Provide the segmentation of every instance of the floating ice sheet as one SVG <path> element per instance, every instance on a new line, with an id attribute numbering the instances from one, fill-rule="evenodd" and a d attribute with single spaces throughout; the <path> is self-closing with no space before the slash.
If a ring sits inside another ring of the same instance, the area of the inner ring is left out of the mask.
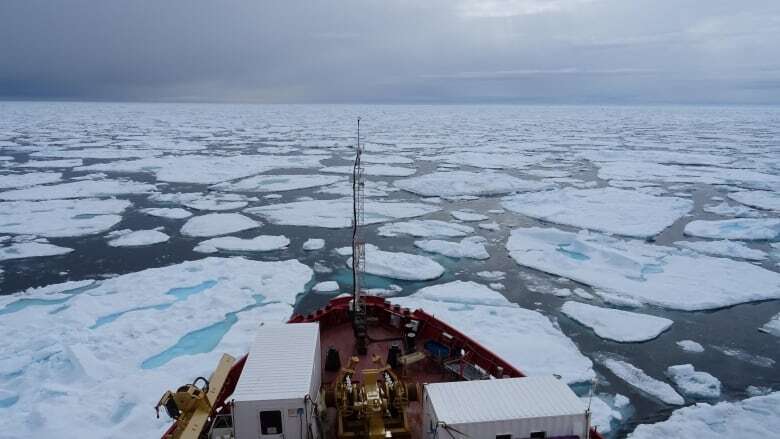
<path id="1" fill-rule="evenodd" d="M 154 185 L 123 180 L 83 180 L 66 183 L 52 185 L 36 186 L 22 189 L 0 192 L 0 200 L 41 200 L 101 197 L 120 195 L 148 193 L 157 189 Z"/>
<path id="2" fill-rule="evenodd" d="M 378 228 L 378 232 L 379 236 L 392 237 L 405 234 L 417 237 L 460 237 L 467 236 L 475 231 L 472 227 L 460 224 L 437 220 L 409 220 L 411 221 L 397 222 L 383 225 Z"/>
<path id="3" fill-rule="evenodd" d="M 81 199 L 77 200 L 18 201 L 0 202 L 0 233 L 21 234 L 31 234 L 47 237 L 67 237 L 89 235 L 103 232 L 108 230 L 123 219 L 119 214 L 131 205 L 130 201 L 110 199 L 103 200 L 91 199 Z"/>
<path id="4" fill-rule="evenodd" d="M 378 164 L 374 165 L 371 164 L 367 165 L 363 165 L 364 171 L 366 175 L 375 176 L 386 176 L 405 177 L 413 175 L 416 173 L 416 169 L 412 168 L 403 167 Z M 347 174 L 351 175 L 353 172 L 353 165 L 347 166 L 334 166 L 321 168 L 319 172 L 339 174 Z"/>
<path id="5" fill-rule="evenodd" d="M 333 200 L 311 200 L 263 206 L 246 209 L 248 213 L 264 217 L 273 224 L 336 228 L 350 227 L 352 219 L 352 198 L 341 198 Z M 381 201 L 365 200 L 365 219 L 364 224 L 371 224 L 425 215 L 439 210 L 439 208 L 422 203 Z"/>
<path id="6" fill-rule="evenodd" d="M 724 240 L 716 241 L 678 241 L 673 244 L 693 250 L 700 253 L 717 256 L 730 257 L 758 261 L 767 259 L 767 254 L 760 250 L 750 248 L 744 243 L 736 241 Z"/>
<path id="7" fill-rule="evenodd" d="M 741 191 L 739 192 L 729 193 L 728 197 L 745 205 L 765 210 L 780 211 L 780 194 L 774 191 Z"/>
<path id="8" fill-rule="evenodd" d="M 676 387 L 680 389 L 683 394 L 692 397 L 711 399 L 716 399 L 720 397 L 721 391 L 721 382 L 709 373 L 695 370 L 693 365 L 688 364 L 669 366 L 665 372 L 674 382 Z"/>
<path id="9" fill-rule="evenodd" d="M 685 401 L 670 385 L 649 376 L 642 370 L 631 364 L 618 359 L 603 357 L 599 361 L 619 378 L 638 390 L 669 405 L 683 405 Z"/>
<path id="10" fill-rule="evenodd" d="M 72 252 L 74 249 L 59 246 L 44 242 L 38 242 L 32 241 L 30 242 L 23 242 L 15 243 L 5 246 L 0 246 L 0 261 L 6 260 L 36 257 L 42 257 L 66 254 Z"/>
<path id="11" fill-rule="evenodd" d="M 261 224 L 245 216 L 235 213 L 212 213 L 191 218 L 181 227 L 181 233 L 186 236 L 199 237 L 210 237 L 228 234 L 259 227 Z"/>
<path id="12" fill-rule="evenodd" d="M 277 192 L 309 188 L 327 185 L 345 180 L 340 176 L 316 175 L 264 175 L 256 176 L 232 182 L 225 182 L 212 186 L 213 189 L 224 191 L 237 192 Z"/>
<path id="13" fill-rule="evenodd" d="M 170 219 L 183 219 L 191 217 L 192 213 L 184 209 L 180 208 L 147 208 L 140 211 L 144 213 L 152 216 Z"/>
<path id="14" fill-rule="evenodd" d="M 512 231 L 507 246 L 511 256 L 519 264 L 564 277 L 650 304 L 663 307 L 690 311 L 719 308 L 746 302 L 780 298 L 780 274 L 745 262 L 694 254 L 688 251 L 631 240 L 624 240 L 588 232 L 572 233 L 550 228 L 520 228 Z"/>
<path id="15" fill-rule="evenodd" d="M 365 273 L 383 277 L 404 280 L 430 280 L 438 278 L 444 273 L 445 269 L 440 264 L 429 258 L 423 256 L 400 252 L 394 252 L 384 251 L 368 243 L 365 247 Z M 347 265 L 351 267 L 351 258 L 347 261 Z"/>
<path id="16" fill-rule="evenodd" d="M 758 330 L 775 336 L 780 337 L 780 312 L 774 316 L 765 324 Z"/>
<path id="17" fill-rule="evenodd" d="M 489 171 L 478 172 L 453 171 L 451 172 L 437 172 L 417 177 L 397 180 L 394 183 L 397 187 L 422 196 L 435 196 L 452 197 L 466 195 L 488 195 L 503 194 L 512 192 L 535 191 L 552 187 L 548 184 L 529 180 L 524 180 L 501 173 Z"/>
<path id="18" fill-rule="evenodd" d="M 214 238 L 200 242 L 195 248 L 194 251 L 205 253 L 213 253 L 221 250 L 237 252 L 264 252 L 286 248 L 290 242 L 288 238 L 284 236 L 260 235 L 250 239 L 243 239 L 235 237 L 222 237 Z"/>
<path id="19" fill-rule="evenodd" d="M 467 211 L 453 211 L 449 213 L 457 220 L 468 222 L 477 221 L 483 221 L 489 219 L 489 217 L 485 215 L 473 212 Z"/>
<path id="20" fill-rule="evenodd" d="M 706 238 L 725 239 L 748 240 L 772 240 L 780 238 L 780 219 L 774 218 L 737 218 L 739 219 L 719 220 L 696 220 L 689 223 L 685 226 L 684 232 L 686 235 Z"/>
<path id="21" fill-rule="evenodd" d="M 668 319 L 639 313 L 600 307 L 578 302 L 568 301 L 562 306 L 561 311 L 566 315 L 580 323 L 592 329 L 599 337 L 620 342 L 639 342 L 654 339 L 671 326 L 673 321 Z"/>
<path id="22" fill-rule="evenodd" d="M 304 242 L 302 246 L 303 250 L 310 251 L 318 250 L 322 249 L 325 245 L 325 240 L 318 238 L 309 238 Z"/>
<path id="23" fill-rule="evenodd" d="M 506 209 L 546 221 L 599 231 L 637 237 L 650 237 L 658 234 L 692 209 L 693 203 L 689 200 L 673 197 L 659 197 L 636 191 L 607 187 L 592 189 L 576 189 L 570 188 L 532 193 L 520 194 L 505 198 L 502 204 Z"/>
<path id="24" fill-rule="evenodd" d="M 168 235 L 158 230 L 138 230 L 136 231 L 126 230 L 116 231 L 109 235 L 110 241 L 108 241 L 108 245 L 114 247 L 131 247 L 144 246 L 167 242 L 170 238 Z"/>
<path id="25" fill-rule="evenodd" d="M 503 296 L 503 295 L 492 289 L 482 284 L 471 281 L 458 281 L 460 280 L 446 283 L 425 287 L 414 293 L 413 297 L 431 301 L 458 304 L 496 306 L 515 306 Z"/>
<path id="26" fill-rule="evenodd" d="M 0 189 L 24 187 L 57 182 L 61 180 L 62 174 L 57 172 L 30 172 L 32 173 L 18 174 L 10 174 L 0 175 Z"/>
<path id="27" fill-rule="evenodd" d="M 700 353 L 705 351 L 704 347 L 699 343 L 692 340 L 681 340 L 676 343 L 681 349 L 687 352 L 696 353 Z"/>
<path id="28" fill-rule="evenodd" d="M 473 236 L 464 238 L 458 242 L 439 240 L 419 240 L 414 242 L 415 246 L 428 252 L 441 254 L 453 258 L 467 258 L 483 260 L 489 258 L 490 256 L 485 247 L 486 239 L 480 236 Z"/>

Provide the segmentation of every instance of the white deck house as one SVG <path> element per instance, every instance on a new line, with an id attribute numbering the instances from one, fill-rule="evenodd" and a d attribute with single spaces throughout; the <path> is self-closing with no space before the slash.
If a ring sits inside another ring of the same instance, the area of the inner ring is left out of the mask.
<path id="1" fill-rule="evenodd" d="M 315 426 L 312 401 L 317 402 L 321 383 L 319 323 L 301 323 L 295 324 L 265 325 L 260 327 L 250 349 L 247 360 L 232 397 L 234 403 L 233 422 L 236 439 L 279 438 L 290 438 L 307 437 L 306 429 L 311 429 L 313 438 L 320 436 Z"/>
<path id="2" fill-rule="evenodd" d="M 586 413 L 586 406 L 566 384 L 551 376 L 439 383 L 425 385 L 423 425 L 425 439 L 462 438 L 503 439 L 550 438 L 561 437 L 586 439 L 590 421 Z"/>

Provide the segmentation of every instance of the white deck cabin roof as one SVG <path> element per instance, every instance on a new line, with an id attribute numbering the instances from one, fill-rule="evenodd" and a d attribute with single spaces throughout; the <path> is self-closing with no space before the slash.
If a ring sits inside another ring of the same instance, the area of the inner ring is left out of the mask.
<path id="1" fill-rule="evenodd" d="M 267 324 L 260 327 L 250 348 L 247 360 L 232 397 L 236 401 L 255 401 L 301 399 L 311 391 L 314 367 L 319 368 L 320 359 L 315 357 L 320 340 L 318 323 L 297 323 L 293 324 Z"/>
<path id="2" fill-rule="evenodd" d="M 564 382 L 552 376 L 537 376 L 532 377 L 426 384 L 426 392 L 435 412 L 438 421 L 453 425 L 470 423 L 504 421 L 520 419 L 578 415 L 584 415 L 587 406 Z"/>

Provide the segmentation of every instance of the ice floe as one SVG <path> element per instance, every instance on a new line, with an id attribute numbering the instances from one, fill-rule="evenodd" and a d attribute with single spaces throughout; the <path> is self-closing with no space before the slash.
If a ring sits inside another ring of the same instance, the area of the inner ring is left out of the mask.
<path id="1" fill-rule="evenodd" d="M 380 181 L 370 180 L 364 182 L 363 193 L 366 197 L 383 197 L 388 196 L 390 192 L 400 191 L 401 190 L 385 181 Z M 318 190 L 319 193 L 323 193 L 344 196 L 352 196 L 353 188 L 351 181 L 344 180 L 322 188 Z"/>
<path id="2" fill-rule="evenodd" d="M 758 396 L 735 402 L 723 402 L 713 405 L 702 403 L 679 409 L 674 411 L 669 419 L 653 424 L 639 425 L 628 437 L 632 439 L 653 439 L 661 437 L 678 438 L 695 438 L 699 437 L 708 439 L 757 438 L 767 438 L 774 437 L 780 429 L 780 391 L 763 396 Z"/>
<path id="3" fill-rule="evenodd" d="M 146 208 L 141 210 L 141 212 L 152 216 L 170 219 L 183 219 L 191 217 L 192 213 L 184 209 L 180 208 Z"/>
<path id="4" fill-rule="evenodd" d="M 585 231 L 573 233 L 550 228 L 520 228 L 512 231 L 506 247 L 518 264 L 581 282 L 611 293 L 615 293 L 658 306 L 689 311 L 719 308 L 746 302 L 780 298 L 780 275 L 747 262 L 694 254 L 689 251 L 650 244 L 636 240 L 624 240 Z"/>
<path id="5" fill-rule="evenodd" d="M 483 237 L 479 236 L 465 237 L 461 241 L 456 242 L 441 240 L 419 240 L 414 242 L 415 246 L 428 252 L 435 253 L 454 258 L 467 258 L 483 260 L 489 258 L 490 256 L 485 247 L 487 240 Z"/>
<path id="6" fill-rule="evenodd" d="M 159 156 L 162 152 L 152 150 L 134 149 L 124 149 L 107 147 L 103 146 L 98 148 L 68 149 L 54 149 L 38 151 L 31 154 L 31 157 L 60 158 L 67 159 L 79 158 L 86 159 L 116 159 L 141 158 Z"/>
<path id="7" fill-rule="evenodd" d="M 684 351 L 694 353 L 700 353 L 705 351 L 704 347 L 699 343 L 692 340 L 682 340 L 675 343 Z"/>
<path id="8" fill-rule="evenodd" d="M 302 249 L 308 251 L 318 250 L 322 249 L 325 245 L 325 240 L 318 238 L 309 238 L 302 244 Z"/>
<path id="9" fill-rule="evenodd" d="M 371 176 L 386 176 L 405 177 L 413 175 L 416 173 L 416 169 L 412 168 L 393 166 L 378 164 L 370 165 L 363 165 L 364 173 Z M 320 172 L 339 174 L 347 174 L 351 175 L 353 172 L 353 165 L 347 166 L 334 166 L 321 168 Z"/>
<path id="10" fill-rule="evenodd" d="M 60 255 L 70 253 L 74 249 L 54 245 L 46 242 L 29 241 L 25 242 L 17 242 L 6 246 L 0 245 L 0 261 L 15 259 L 19 259 L 35 257 L 42 257 Z"/>
<path id="11" fill-rule="evenodd" d="M 405 280 L 430 280 L 438 278 L 444 273 L 445 269 L 437 262 L 427 257 L 423 256 L 400 252 L 394 252 L 384 251 L 371 244 L 365 245 L 365 273 L 396 279 Z M 346 264 L 351 267 L 351 257 Z"/>
<path id="12" fill-rule="evenodd" d="M 690 397 L 710 399 L 716 399 L 720 397 L 721 391 L 721 382 L 715 377 L 708 373 L 701 371 L 696 371 L 693 365 L 689 364 L 669 366 L 666 371 L 667 376 L 674 382 L 676 387 L 680 389 L 682 393 Z"/>
<path id="13" fill-rule="evenodd" d="M 621 161 L 599 164 L 598 177 L 605 180 L 645 181 L 656 181 L 668 183 L 685 183 L 719 185 L 737 185 L 748 188 L 769 190 L 780 184 L 780 176 L 746 169 L 674 165 L 634 161 Z"/>
<path id="14" fill-rule="evenodd" d="M 260 235 L 250 239 L 243 239 L 236 237 L 222 237 L 214 238 L 200 242 L 194 249 L 194 251 L 204 253 L 213 253 L 221 250 L 225 251 L 242 252 L 263 252 L 276 250 L 286 248 L 290 242 L 288 238 L 284 236 L 264 235 Z"/>
<path id="15" fill-rule="evenodd" d="M 101 200 L 95 199 L 79 199 L 76 200 L 18 201 L 0 202 L 0 233 L 19 234 L 32 234 L 45 237 L 68 237 L 88 235 L 105 232 L 121 221 L 121 213 L 131 205 L 130 201 L 110 199 Z"/>
<path id="16" fill-rule="evenodd" d="M 760 250 L 750 248 L 744 243 L 736 241 L 726 240 L 718 240 L 716 241 L 675 241 L 675 245 L 693 250 L 700 253 L 717 256 L 730 257 L 758 261 L 767 259 L 767 254 Z"/>
<path id="17" fill-rule="evenodd" d="M 122 180 L 81 180 L 67 183 L 39 186 L 0 192 L 0 200 L 40 200 L 63 199 L 95 197 L 104 197 L 118 195 L 149 193 L 156 189 L 155 185 Z"/>
<path id="18" fill-rule="evenodd" d="M 0 175 L 0 189 L 17 188 L 52 183 L 57 182 L 61 180 L 62 174 L 57 172 L 30 172 L 32 173 L 18 174 L 8 174 Z"/>
<path id="19" fill-rule="evenodd" d="M 569 301 L 562 306 L 561 310 L 565 315 L 590 328 L 600 337 L 619 342 L 641 342 L 656 338 L 673 324 L 673 320 L 649 315 L 626 311 L 599 307 L 579 302 Z"/>
<path id="20" fill-rule="evenodd" d="M 50 297 L 41 293 L 36 296 L 43 302 L 3 309 L 0 313 L 0 335 L 4 341 L 0 356 L 0 388 L 19 396 L 0 412 L 13 411 L 13 416 L 0 416 L 3 433 L 9 437 L 129 437 L 159 437 L 170 424 L 166 419 L 155 420 L 149 410 L 166 390 L 210 373 L 224 351 L 238 357 L 246 352 L 259 324 L 283 322 L 289 318 L 297 295 L 303 292 L 312 275 L 311 269 L 297 261 L 260 262 L 237 258 L 209 258 L 123 275 L 96 283 L 88 282 L 78 291 L 73 284 L 47 289 Z M 5 296 L 17 302 L 30 298 L 29 294 Z M 64 406 L 72 416 L 55 416 Z"/>
<path id="21" fill-rule="evenodd" d="M 182 226 L 181 231 L 183 235 L 195 237 L 209 237 L 228 234 L 259 227 L 261 224 L 245 216 L 235 213 L 213 213 L 192 217 Z"/>
<path id="22" fill-rule="evenodd" d="M 409 220 L 411 221 L 397 222 L 383 225 L 378 228 L 378 232 L 379 236 L 392 237 L 405 234 L 417 237 L 461 237 L 466 236 L 474 232 L 473 228 L 465 225 L 437 220 Z"/>
<path id="23" fill-rule="evenodd" d="M 482 229 L 492 231 L 496 231 L 500 230 L 500 226 L 498 223 L 494 222 L 489 222 L 491 223 L 480 223 L 479 226 Z"/>
<path id="24" fill-rule="evenodd" d="M 712 348 L 720 352 L 725 355 L 747 363 L 766 368 L 772 368 L 776 362 L 774 359 L 758 355 L 752 354 L 742 349 L 736 347 L 717 345 L 712 345 Z"/>
<path id="25" fill-rule="evenodd" d="M 683 405 L 685 402 L 682 396 L 677 393 L 672 386 L 664 382 L 651 377 L 643 371 L 630 363 L 621 360 L 605 357 L 598 360 L 615 375 L 631 386 L 644 393 L 669 405 Z"/>
<path id="26" fill-rule="evenodd" d="M 586 396 L 580 398 L 586 404 L 590 404 L 591 414 L 591 425 L 596 426 L 600 434 L 608 434 L 612 432 L 614 428 L 625 420 L 630 412 L 630 402 L 628 398 L 621 394 L 611 395 L 600 394 L 592 397 L 592 399 Z"/>
<path id="27" fill-rule="evenodd" d="M 236 181 L 220 183 L 211 187 L 214 189 L 222 191 L 239 192 L 277 192 L 309 188 L 320 186 L 329 185 L 337 182 L 344 181 L 343 177 L 313 174 L 315 175 L 260 175 Z"/>
<path id="28" fill-rule="evenodd" d="M 738 202 L 748 206 L 765 210 L 780 211 L 780 194 L 774 191 L 741 191 L 739 192 L 728 193 L 728 197 Z"/>
<path id="29" fill-rule="evenodd" d="M 685 226 L 684 232 L 686 235 L 706 238 L 725 239 L 748 240 L 772 240 L 780 238 L 780 219 L 772 218 L 737 218 L 739 219 L 719 220 L 696 220 L 689 223 Z"/>
<path id="30" fill-rule="evenodd" d="M 70 168 L 84 165 L 83 164 L 83 160 L 79 159 L 65 159 L 61 160 L 42 160 L 30 161 L 23 163 L 17 164 L 16 167 L 21 168 Z"/>
<path id="31" fill-rule="evenodd" d="M 241 194 L 229 193 L 214 193 L 204 194 L 196 192 L 189 192 L 187 193 L 157 193 L 150 196 L 149 200 L 160 203 L 169 203 L 180 204 L 195 210 L 208 211 L 225 211 L 239 209 L 248 206 L 248 200 L 254 200 Z"/>
<path id="32" fill-rule="evenodd" d="M 397 187 L 422 196 L 432 196 L 453 197 L 465 195 L 491 195 L 525 191 L 536 191 L 551 187 L 549 184 L 516 178 L 502 173 L 488 171 L 480 172 L 452 171 L 450 172 L 437 172 L 416 177 L 397 180 L 394 183 Z"/>
<path id="33" fill-rule="evenodd" d="M 414 293 L 414 297 L 437 302 L 472 305 L 503 306 L 514 306 L 503 295 L 492 289 L 482 284 L 471 281 L 461 281 L 459 280 L 446 283 L 425 287 Z"/>
<path id="34" fill-rule="evenodd" d="M 725 202 L 714 205 L 707 205 L 702 207 L 702 211 L 726 217 L 761 217 L 761 211 L 744 206 L 738 205 L 731 205 Z"/>
<path id="35" fill-rule="evenodd" d="M 332 228 L 350 227 L 352 219 L 352 198 L 342 198 L 333 200 L 309 200 L 280 204 L 276 204 L 250 208 L 245 211 L 251 214 L 260 216 L 275 224 Z M 364 224 L 371 224 L 424 215 L 438 211 L 439 208 L 423 203 L 383 201 L 365 200 L 365 219 Z"/>
<path id="36" fill-rule="evenodd" d="M 335 281 L 323 281 L 325 282 L 320 282 L 316 284 L 312 287 L 312 291 L 319 293 L 325 293 L 330 294 L 339 291 L 339 284 Z"/>
<path id="37" fill-rule="evenodd" d="M 780 337 L 780 312 L 774 316 L 765 324 L 758 330 L 775 336 Z"/>
<path id="38" fill-rule="evenodd" d="M 491 281 L 497 281 L 502 280 L 506 277 L 506 273 L 502 271 L 481 271 L 477 273 L 478 277 Z"/>
<path id="39" fill-rule="evenodd" d="M 170 238 L 168 235 L 158 230 L 138 230 L 134 231 L 125 229 L 113 232 L 108 235 L 109 238 L 108 245 L 114 247 L 131 247 L 144 246 L 167 242 Z"/>
<path id="40" fill-rule="evenodd" d="M 689 200 L 673 197 L 659 197 L 635 191 L 607 187 L 592 189 L 580 189 L 566 188 L 557 190 L 520 194 L 504 198 L 502 204 L 506 209 L 541 220 L 599 231 L 637 237 L 650 237 L 658 234 L 692 209 L 693 203 Z"/>
<path id="41" fill-rule="evenodd" d="M 485 215 L 473 212 L 467 211 L 453 211 L 449 213 L 457 220 L 468 222 L 477 221 L 483 221 L 489 219 L 489 217 Z"/>

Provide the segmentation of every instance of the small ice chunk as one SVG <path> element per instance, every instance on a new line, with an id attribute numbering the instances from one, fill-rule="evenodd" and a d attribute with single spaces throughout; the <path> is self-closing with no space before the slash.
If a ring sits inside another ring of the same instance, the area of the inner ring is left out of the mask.
<path id="1" fill-rule="evenodd" d="M 772 389 L 770 387 L 760 386 L 755 386 L 751 385 L 746 388 L 746 392 L 750 397 L 766 395 L 772 393 Z"/>
<path id="2" fill-rule="evenodd" d="M 512 306 L 512 303 L 507 300 L 503 295 L 484 285 L 471 281 L 457 281 L 435 285 L 423 288 L 414 293 L 414 296 L 433 301 L 440 302 L 473 305 L 502 306 Z"/>
<path id="3" fill-rule="evenodd" d="M 494 222 L 489 222 L 491 223 L 480 223 L 479 226 L 480 228 L 491 231 L 496 231 L 500 230 L 500 226 L 498 223 Z"/>
<path id="4" fill-rule="evenodd" d="M 506 288 L 504 284 L 497 282 L 492 282 L 494 283 L 489 283 L 489 287 L 496 290 L 503 290 Z"/>
<path id="5" fill-rule="evenodd" d="M 675 343 L 684 351 L 694 353 L 700 353 L 705 351 L 704 347 L 699 343 L 692 340 L 682 340 Z"/>
<path id="6" fill-rule="evenodd" d="M 14 243 L 0 248 L 0 261 L 15 259 L 19 259 L 35 257 L 41 257 L 59 255 L 70 253 L 74 249 L 54 245 L 44 242 L 29 241 L 25 242 Z"/>
<path id="7" fill-rule="evenodd" d="M 509 210 L 542 220 L 571 226 L 641 238 L 655 236 L 691 210 L 694 204 L 689 200 L 672 197 L 659 197 L 635 191 L 607 187 L 592 189 L 580 189 L 566 188 L 557 190 L 520 194 L 504 198 L 502 205 Z"/>
<path id="8" fill-rule="evenodd" d="M 640 425 L 629 435 L 629 439 L 656 439 L 660 437 L 726 439 L 751 437 L 752 438 L 766 438 L 775 437 L 780 429 L 780 391 L 768 395 L 754 397 L 740 401 L 732 402 L 723 402 L 713 405 L 702 403 L 675 410 L 667 420 L 651 424 Z"/>
<path id="9" fill-rule="evenodd" d="M 624 412 L 629 410 L 629 401 L 625 396 L 618 394 L 613 396 L 600 394 L 602 395 L 594 395 L 592 399 L 587 396 L 580 397 L 585 404 L 590 404 L 591 414 L 591 425 L 597 427 L 599 433 L 604 434 L 609 434 L 615 425 L 624 421 Z"/>
<path id="10" fill-rule="evenodd" d="M 506 273 L 502 271 L 481 271 L 477 273 L 477 276 L 490 281 L 497 281 L 505 279 Z"/>
<path id="11" fill-rule="evenodd" d="M 111 233 L 108 238 L 114 238 L 107 242 L 109 246 L 116 247 L 133 247 L 151 245 L 166 242 L 171 238 L 168 235 L 158 230 L 138 230 L 136 231 L 124 230 Z"/>
<path id="12" fill-rule="evenodd" d="M 780 337 L 780 312 L 774 316 L 765 324 L 758 330 L 775 336 Z"/>
<path id="13" fill-rule="evenodd" d="M 453 211 L 449 213 L 457 220 L 468 222 L 477 221 L 483 221 L 489 219 L 489 217 L 485 215 L 477 213 L 466 211 Z"/>
<path id="14" fill-rule="evenodd" d="M 481 236 L 465 237 L 459 242 L 455 242 L 440 240 L 419 240 L 414 242 L 415 246 L 428 252 L 437 253 L 454 258 L 467 258 L 483 260 L 489 258 L 490 256 L 485 247 L 486 239 Z"/>
<path id="15" fill-rule="evenodd" d="M 709 373 L 695 370 L 693 365 L 689 364 L 669 366 L 665 372 L 686 396 L 710 399 L 715 399 L 721 396 L 721 382 Z"/>
<path id="16" fill-rule="evenodd" d="M 384 288 L 370 288 L 366 289 L 366 292 L 371 295 L 382 297 L 393 297 L 397 295 L 402 291 L 403 291 L 402 287 L 395 284 L 391 284 Z"/>
<path id="17" fill-rule="evenodd" d="M 674 244 L 678 246 L 688 248 L 697 252 L 709 255 L 730 257 L 758 261 L 767 259 L 767 254 L 760 250 L 750 248 L 744 243 L 736 241 L 724 240 L 717 241 L 676 241 Z"/>
<path id="18" fill-rule="evenodd" d="M 260 223 L 240 214 L 234 213 L 212 213 L 191 218 L 181 227 L 181 233 L 186 236 L 199 237 L 210 237 L 228 234 L 259 227 Z"/>
<path id="19" fill-rule="evenodd" d="M 706 212 L 728 217 L 754 217 L 761 216 L 759 211 L 741 205 L 733 206 L 725 202 L 722 202 L 716 205 L 708 205 L 703 207 L 702 210 Z"/>
<path id="20" fill-rule="evenodd" d="M 551 187 L 549 184 L 516 178 L 502 173 L 490 171 L 480 172 L 454 171 L 450 172 L 437 172 L 407 179 L 396 180 L 393 184 L 402 189 L 423 196 L 455 197 L 465 195 L 490 195 L 524 191 L 536 191 Z"/>
<path id="21" fill-rule="evenodd" d="M 642 306 L 642 302 L 634 298 L 619 294 L 600 290 L 595 290 L 596 293 L 605 303 L 620 307 L 633 308 L 638 308 Z"/>
<path id="22" fill-rule="evenodd" d="M 319 293 L 331 293 L 339 291 L 339 284 L 335 281 L 323 281 L 325 282 L 320 282 L 316 284 L 312 287 L 312 291 Z"/>
<path id="23" fill-rule="evenodd" d="M 696 220 L 689 223 L 685 226 L 684 232 L 686 235 L 707 238 L 726 239 L 749 240 L 772 240 L 780 238 L 780 219 L 774 218 L 738 218 L 727 220 Z"/>
<path id="24" fill-rule="evenodd" d="M 576 321 L 594 330 L 597 335 L 602 338 L 619 342 L 642 342 L 656 338 L 673 324 L 672 320 L 655 316 L 626 311 L 599 307 L 579 302 L 569 301 L 562 306 L 561 311 Z"/>
<path id="25" fill-rule="evenodd" d="M 738 202 L 748 206 L 765 210 L 780 211 L 780 194 L 774 191 L 741 191 L 728 194 L 728 197 Z"/>
<path id="26" fill-rule="evenodd" d="M 306 241 L 302 245 L 303 250 L 309 251 L 318 250 L 322 249 L 325 245 L 325 240 L 317 238 L 311 238 Z"/>
<path id="27" fill-rule="evenodd" d="M 553 294 L 554 296 L 563 298 L 565 297 L 569 297 L 573 294 L 571 290 L 567 288 L 557 288 L 553 290 Z"/>
<path id="28" fill-rule="evenodd" d="M 189 218 L 193 214 L 185 209 L 179 208 L 146 208 L 141 210 L 141 212 L 152 216 L 170 219 L 182 219 Z"/>
<path id="29" fill-rule="evenodd" d="M 595 297 L 590 293 L 581 288 L 578 287 L 573 290 L 573 293 L 579 297 L 586 300 L 593 300 Z"/>
<path id="30" fill-rule="evenodd" d="M 378 228 L 378 234 L 381 236 L 392 237 L 405 234 L 417 237 L 461 237 L 466 236 L 474 232 L 473 228 L 466 225 L 436 220 L 409 220 L 411 221 L 397 222 L 383 225 Z"/>
<path id="31" fill-rule="evenodd" d="M 669 405 L 683 405 L 685 402 L 682 396 L 677 393 L 671 385 L 648 376 L 645 372 L 631 364 L 624 361 L 612 358 L 605 357 L 600 359 L 600 362 L 619 378 L 638 390 Z"/>
<path id="32" fill-rule="evenodd" d="M 264 235 L 260 235 L 250 239 L 243 239 L 236 237 L 222 237 L 214 238 L 200 242 L 194 249 L 194 251 L 204 253 L 213 253 L 220 250 L 238 252 L 263 252 L 276 250 L 286 248 L 290 242 L 288 238 L 284 236 Z"/>
<path id="33" fill-rule="evenodd" d="M 430 280 L 438 278 L 444 273 L 445 269 L 439 264 L 433 260 L 423 256 L 399 252 L 393 252 L 383 251 L 371 244 L 365 245 L 365 272 L 373 275 L 403 280 Z M 347 262 L 347 266 L 351 266 L 351 257 Z"/>

